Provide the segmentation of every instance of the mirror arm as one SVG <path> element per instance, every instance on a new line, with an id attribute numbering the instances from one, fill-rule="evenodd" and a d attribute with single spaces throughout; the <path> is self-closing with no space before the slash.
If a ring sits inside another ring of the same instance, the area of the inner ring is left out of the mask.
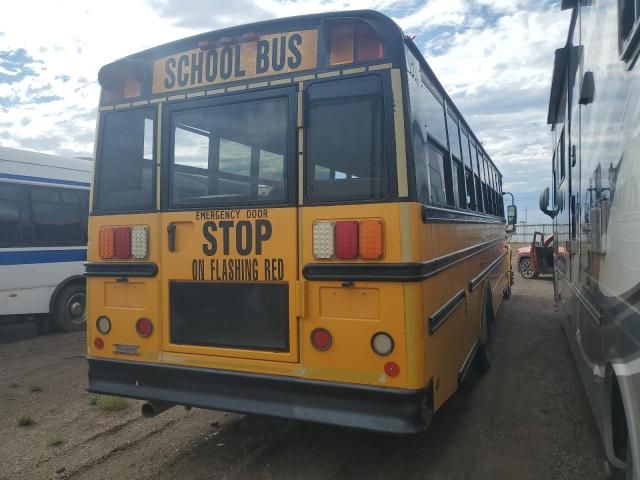
<path id="1" fill-rule="evenodd" d="M 510 192 L 502 192 L 502 196 L 509 195 L 511 196 L 511 204 L 514 205 L 514 197 L 512 193 Z"/>

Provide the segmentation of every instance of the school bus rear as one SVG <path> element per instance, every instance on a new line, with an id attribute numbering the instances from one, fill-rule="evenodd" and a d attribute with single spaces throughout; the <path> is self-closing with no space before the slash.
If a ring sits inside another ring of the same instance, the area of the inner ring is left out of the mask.
<path id="1" fill-rule="evenodd" d="M 391 20 L 373 12 L 356 12 L 346 18 L 336 14 L 268 22 L 194 37 L 114 62 L 100 70 L 101 98 L 87 270 L 89 297 L 89 390 L 156 402 L 272 415 L 394 432 L 416 431 L 426 427 L 433 409 L 432 372 L 426 372 L 424 318 L 421 283 L 403 281 L 408 269 L 417 268 L 422 252 L 419 240 L 429 228 L 419 223 L 420 205 L 408 201 L 402 83 L 403 35 Z"/>

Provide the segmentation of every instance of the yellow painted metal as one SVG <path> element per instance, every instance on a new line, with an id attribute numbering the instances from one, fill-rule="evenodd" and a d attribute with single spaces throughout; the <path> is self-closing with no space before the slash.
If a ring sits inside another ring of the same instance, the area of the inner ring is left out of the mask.
<path id="1" fill-rule="evenodd" d="M 89 278 L 89 339 L 96 337 L 95 320 L 100 315 L 110 316 L 113 327 L 109 334 L 101 336 L 105 342 L 105 349 L 97 350 L 90 339 L 89 354 L 94 356 L 243 371 L 331 381 L 414 389 L 422 388 L 433 379 L 435 407 L 441 406 L 457 389 L 458 375 L 464 361 L 480 334 L 483 288 L 468 293 L 466 300 L 434 334 L 428 334 L 428 318 L 461 289 L 468 290 L 468 281 L 481 271 L 507 247 L 501 243 L 420 282 L 356 282 L 347 286 L 335 281 L 305 281 L 301 270 L 307 263 L 342 263 L 338 260 L 315 260 L 312 253 L 311 232 L 313 222 L 320 220 L 381 219 L 385 227 L 385 256 L 378 263 L 420 262 L 443 256 L 458 250 L 499 237 L 505 228 L 498 224 L 424 224 L 420 217 L 420 204 L 406 203 L 389 204 L 261 209 L 240 209 L 228 214 L 217 211 L 178 212 L 158 214 L 90 217 L 90 232 L 98 232 L 101 226 L 149 225 L 149 261 L 159 264 L 160 274 L 154 278 L 131 279 L 125 284 L 110 278 Z M 283 281 L 290 285 L 290 352 L 285 353 L 171 344 L 167 333 L 169 328 L 168 281 L 194 281 L 194 262 L 205 261 L 204 277 L 195 281 L 217 281 L 221 260 L 239 260 L 235 229 L 229 230 L 229 255 L 208 256 L 203 253 L 205 223 L 220 215 L 234 215 L 233 221 L 250 221 L 254 227 L 258 216 L 270 220 L 273 230 L 271 238 L 263 244 L 262 255 L 248 255 L 259 261 L 258 281 L 265 281 L 264 259 L 283 259 Z M 508 279 L 508 259 L 506 255 L 504 265 L 499 265 L 489 277 L 494 309 L 499 307 Z M 390 356 L 382 357 L 374 353 L 369 342 L 378 331 L 388 332 L 394 339 L 395 347 Z M 328 328 L 335 341 L 327 352 L 319 352 L 313 348 L 309 339 L 312 330 L 318 327 Z M 143 316 L 152 320 L 155 330 L 150 338 L 141 338 L 135 331 L 135 321 Z M 139 355 L 131 356 L 113 352 L 115 343 L 139 346 Z M 176 226 L 176 252 L 168 252 L 166 228 L 170 223 Z M 384 363 L 391 360 L 400 364 L 400 376 L 392 378 L 384 374 Z M 89 261 L 99 261 L 97 244 L 89 242 Z M 343 262 L 359 263 L 364 261 L 356 259 Z M 218 259 L 218 265 L 212 267 L 211 261 Z"/>
<path id="2" fill-rule="evenodd" d="M 414 202 L 320 206 L 303 206 L 303 118 L 299 91 L 296 123 L 298 135 L 298 205 L 284 208 L 238 208 L 90 217 L 89 262 L 99 262 L 97 239 L 100 226 L 145 225 L 149 227 L 149 261 L 158 264 L 159 274 L 152 278 L 132 278 L 123 283 L 111 278 L 92 277 L 88 279 L 89 302 L 88 343 L 90 356 L 287 376 L 307 379 L 418 390 L 433 382 L 435 409 L 439 408 L 457 389 L 460 369 L 479 338 L 485 290 L 483 286 L 470 290 L 468 283 L 508 247 L 502 242 L 421 281 L 414 282 L 348 281 L 305 281 L 302 268 L 309 263 L 405 263 L 424 262 L 504 236 L 504 225 L 492 223 L 423 223 L 420 205 Z M 169 290 L 171 281 L 210 282 L 281 282 L 289 285 L 289 353 L 173 344 L 168 334 L 170 325 Z M 313 257 L 312 224 L 319 220 L 380 220 L 384 226 L 384 256 L 378 260 L 318 260 Z M 397 184 L 400 197 L 408 196 L 408 184 L 400 70 L 391 69 L 396 145 Z M 509 282 L 510 254 L 487 277 L 492 306 L 497 312 Z M 258 231 L 260 221 L 269 221 L 271 228 L 270 238 L 262 243 L 260 253 L 254 248 L 247 254 L 238 251 L 247 241 L 237 236 L 238 222 L 249 222 L 252 233 Z M 467 291 L 465 300 L 436 332 L 429 334 L 429 317 L 461 290 Z M 370 343 L 374 334 L 382 331 L 394 337 L 394 351 L 384 358 L 374 353 Z M 329 329 L 334 339 L 330 350 L 319 352 L 310 343 L 311 332 L 318 327 Z M 135 331 L 135 323 L 141 316 L 153 321 L 154 333 L 148 338 L 142 338 Z M 112 322 L 112 331 L 104 336 L 97 332 L 95 321 L 99 315 L 108 315 Z M 238 262 L 252 265 L 249 278 L 231 278 Z M 400 367 L 400 374 L 392 379 L 384 373 L 384 363 L 394 360 Z M 138 355 L 115 353 L 115 344 L 138 346 Z M 220 221 L 234 222 L 228 231 L 228 248 L 225 252 Z M 168 249 L 167 228 L 170 224 L 175 227 L 175 252 Z M 98 335 L 105 341 L 104 349 L 96 349 L 92 342 Z M 216 252 L 210 238 L 216 238 Z"/>
<path id="3" fill-rule="evenodd" d="M 151 362 L 159 362 L 161 358 L 162 321 L 160 306 L 160 278 L 132 278 L 125 282 L 118 283 L 114 277 L 89 277 L 87 281 L 88 301 L 88 311 L 87 330 L 89 355 L 95 357 L 122 359 Z M 147 261 L 160 264 L 159 224 L 160 218 L 158 213 L 110 216 L 90 216 L 89 227 L 88 262 L 102 262 L 99 256 L 98 233 L 101 226 L 118 226 L 145 225 L 149 227 L 149 256 Z M 154 324 L 154 331 L 150 337 L 144 338 L 138 335 L 135 329 L 136 320 L 143 317 L 148 318 Z M 96 329 L 96 319 L 102 315 L 106 315 L 111 319 L 112 329 L 107 335 L 101 335 Z M 114 344 L 134 345 L 138 347 L 138 355 L 127 355 L 114 353 Z M 104 340 L 104 349 L 96 349 L 92 341 L 98 336 Z M 121 262 L 121 260 L 109 260 L 109 262 Z"/>

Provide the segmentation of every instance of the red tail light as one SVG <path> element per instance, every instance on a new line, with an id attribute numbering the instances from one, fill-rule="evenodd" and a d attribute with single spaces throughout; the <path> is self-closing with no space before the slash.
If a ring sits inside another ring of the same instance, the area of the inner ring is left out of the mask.
<path id="1" fill-rule="evenodd" d="M 104 348 L 104 342 L 102 338 L 98 337 L 97 336 L 94 340 L 94 345 L 97 349 L 101 349 L 100 350 Z"/>
<path id="2" fill-rule="evenodd" d="M 358 257 L 358 232 L 359 222 L 355 221 L 340 221 L 335 223 L 335 256 L 340 259 L 352 259 Z"/>
<path id="3" fill-rule="evenodd" d="M 143 337 L 148 337 L 152 334 L 153 330 L 153 324 L 149 319 L 145 318 L 140 318 L 136 323 L 135 327 L 138 334 Z"/>
<path id="4" fill-rule="evenodd" d="M 400 369 L 399 365 L 395 362 L 394 361 L 390 361 L 386 363 L 385 362 L 384 369 L 385 373 L 390 377 L 395 377 L 399 375 Z"/>
<path id="5" fill-rule="evenodd" d="M 311 336 L 311 342 L 314 348 L 320 351 L 326 351 L 331 347 L 332 343 L 332 337 L 331 333 L 327 330 L 323 328 L 317 328 L 312 331 Z"/>
<path id="6" fill-rule="evenodd" d="M 131 227 L 117 227 L 113 229 L 114 235 L 114 258 L 121 259 L 127 259 L 131 257 Z"/>

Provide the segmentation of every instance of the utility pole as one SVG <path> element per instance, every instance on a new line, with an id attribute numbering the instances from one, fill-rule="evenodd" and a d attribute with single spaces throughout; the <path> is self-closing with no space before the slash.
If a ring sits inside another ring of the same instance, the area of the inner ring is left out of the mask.
<path id="1" fill-rule="evenodd" d="M 526 202 L 525 205 L 525 224 L 528 224 L 528 216 L 527 218 L 528 210 L 528 202 Z"/>

